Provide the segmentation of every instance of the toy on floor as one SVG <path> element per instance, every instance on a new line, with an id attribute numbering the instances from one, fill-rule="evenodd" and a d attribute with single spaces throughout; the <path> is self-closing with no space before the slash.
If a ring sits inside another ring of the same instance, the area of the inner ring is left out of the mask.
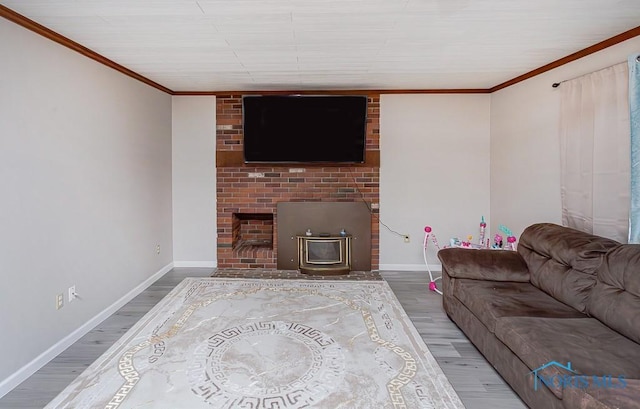
<path id="1" fill-rule="evenodd" d="M 500 224 L 499 229 L 502 231 L 507 235 L 507 244 L 502 248 L 505 250 L 516 250 L 516 238 L 513 234 L 512 231 L 505 226 Z"/>
<path id="2" fill-rule="evenodd" d="M 507 236 L 506 245 L 501 234 L 495 234 L 492 245 L 489 239 L 485 239 L 486 231 L 486 224 L 483 215 L 480 224 L 480 234 L 478 243 L 472 243 L 473 236 L 468 234 L 466 242 L 456 238 L 451 238 L 447 247 L 456 247 L 476 249 L 488 249 L 507 250 L 516 251 L 516 239 L 511 230 L 500 224 L 499 229 Z M 441 248 L 431 226 L 424 226 L 425 233 L 423 245 L 423 255 L 429 276 L 429 290 L 442 295 L 442 292 L 438 289 L 436 281 L 441 279 L 441 277 L 434 277 L 429 265 L 427 257 L 427 250 L 429 241 L 431 241 L 438 252 Z"/>
<path id="3" fill-rule="evenodd" d="M 429 285 L 429 290 L 437 293 L 442 295 L 442 292 L 438 289 L 436 284 L 436 280 L 441 280 L 441 277 L 434 278 L 433 274 L 429 266 L 427 258 L 427 250 L 429 239 L 432 241 L 436 249 L 440 251 L 440 247 L 438 243 L 437 239 L 430 226 L 425 226 L 424 230 L 425 232 L 424 240 L 423 245 L 423 252 L 424 260 L 426 265 L 430 280 Z"/>
<path id="4" fill-rule="evenodd" d="M 481 217 L 480 228 L 480 236 L 478 242 L 479 245 L 483 245 L 485 242 L 486 223 L 484 219 L 484 216 Z"/>

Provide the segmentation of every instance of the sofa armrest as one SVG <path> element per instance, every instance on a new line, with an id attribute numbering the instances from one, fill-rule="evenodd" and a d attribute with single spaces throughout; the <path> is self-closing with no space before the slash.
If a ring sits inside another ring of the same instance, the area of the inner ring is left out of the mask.
<path id="1" fill-rule="evenodd" d="M 436 253 L 442 264 L 443 274 L 446 273 L 450 276 L 456 278 L 496 281 L 529 282 L 530 274 L 527 266 L 523 258 L 516 251 L 508 251 L 484 249 L 445 248 Z"/>

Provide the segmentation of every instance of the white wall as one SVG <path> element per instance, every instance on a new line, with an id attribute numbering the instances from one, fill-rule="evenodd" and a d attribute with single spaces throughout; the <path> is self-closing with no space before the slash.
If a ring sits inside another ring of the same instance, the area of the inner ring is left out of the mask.
<path id="1" fill-rule="evenodd" d="M 380 225 L 380 270 L 426 270 L 422 252 L 425 225 L 430 225 L 442 246 L 452 237 L 464 238 L 470 234 L 478 239 L 479 223 L 482 216 L 489 222 L 490 161 L 490 96 L 481 94 L 457 95 L 381 95 L 381 125 L 380 216 L 382 222 L 397 232 L 410 235 L 410 243 L 405 243 L 402 238 Z M 439 265 L 433 246 L 429 244 L 432 250 L 428 255 L 429 265 Z"/>
<path id="2" fill-rule="evenodd" d="M 5 20 L 0 20 L 0 151 L 0 368 L 0 396 L 67 346 L 104 316 L 106 310 L 117 306 L 172 266 L 171 195 L 171 97 Z M 83 299 L 68 304 L 66 294 L 72 284 Z M 57 293 L 65 293 L 65 307 L 56 311 L 55 300 Z"/>
<path id="3" fill-rule="evenodd" d="M 491 94 L 491 212 L 492 228 L 504 224 L 518 236 L 528 225 L 539 222 L 561 223 L 559 125 L 559 102 L 560 88 L 552 88 L 553 83 L 583 75 L 626 60 L 628 55 L 640 50 L 640 36 L 622 43 Z"/>
<path id="4" fill-rule="evenodd" d="M 173 96 L 172 101 L 173 214 L 173 234 L 174 266 L 179 267 L 213 267 L 217 266 L 216 253 L 217 240 L 216 205 L 216 171 L 215 167 L 216 153 L 216 100 L 214 96 Z"/>

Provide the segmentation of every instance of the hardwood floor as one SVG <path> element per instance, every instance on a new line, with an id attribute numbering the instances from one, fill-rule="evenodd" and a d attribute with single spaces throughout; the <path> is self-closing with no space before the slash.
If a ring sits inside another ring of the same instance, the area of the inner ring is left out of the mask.
<path id="1" fill-rule="evenodd" d="M 408 272 L 381 272 L 382 277 L 387 281 L 404 309 L 464 404 L 467 409 L 522 409 L 527 407 L 466 337 L 462 332 L 446 315 L 442 307 L 441 296 L 428 290 L 429 278 L 427 272 Z"/>
<path id="2" fill-rule="evenodd" d="M 382 277 L 388 282 L 405 310 L 465 405 L 467 409 L 518 409 L 526 407 L 462 333 L 446 316 L 442 309 L 440 296 L 428 290 L 428 275 L 423 272 L 381 272 Z M 0 409 L 41 409 L 103 353 L 173 288 L 186 277 L 197 277 L 210 276 L 214 269 L 186 268 L 175 268 L 83 337 L 0 400 Z"/>

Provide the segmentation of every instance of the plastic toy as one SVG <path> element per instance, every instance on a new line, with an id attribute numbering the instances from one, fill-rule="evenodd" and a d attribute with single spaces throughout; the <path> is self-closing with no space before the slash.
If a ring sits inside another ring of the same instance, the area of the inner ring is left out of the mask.
<path id="1" fill-rule="evenodd" d="M 514 236 L 512 231 L 505 226 L 500 224 L 499 229 L 507 235 L 507 243 L 504 247 L 505 250 L 511 250 L 515 251 L 516 249 L 516 237 Z"/>
<path id="2" fill-rule="evenodd" d="M 477 249 L 516 250 L 516 239 L 511 230 L 500 224 L 499 229 L 507 236 L 506 245 L 502 234 L 495 234 L 492 246 L 489 239 L 485 239 L 486 231 L 486 223 L 483 215 L 480 224 L 480 236 L 477 244 L 472 243 L 473 236 L 468 234 L 466 242 L 456 237 L 450 239 L 448 245 L 444 247 L 457 247 Z M 442 293 L 438 288 L 436 282 L 442 277 L 434 277 L 429 265 L 427 257 L 427 247 L 430 240 L 438 251 L 441 249 L 432 227 L 427 225 L 424 229 L 425 233 L 423 245 L 423 255 L 429 276 L 429 290 L 442 295 Z"/>
<path id="3" fill-rule="evenodd" d="M 480 224 L 480 234 L 478 244 L 482 246 L 483 245 L 485 245 L 486 221 L 485 223 L 484 216 L 482 216 Z"/>
<path id="4" fill-rule="evenodd" d="M 495 234 L 493 243 L 492 248 L 497 249 L 502 249 L 503 247 L 503 239 L 502 235 L 498 234 Z"/>
<path id="5" fill-rule="evenodd" d="M 430 280 L 429 285 L 429 290 L 437 293 L 441 295 L 443 294 L 437 287 L 436 281 L 441 279 L 441 277 L 434 278 L 433 274 L 429 266 L 427 258 L 427 249 L 430 238 L 436 249 L 440 251 L 440 247 L 438 243 L 437 239 L 430 226 L 425 226 L 424 230 L 425 232 L 424 240 L 423 245 L 423 253 L 425 264 L 426 265 Z"/>

